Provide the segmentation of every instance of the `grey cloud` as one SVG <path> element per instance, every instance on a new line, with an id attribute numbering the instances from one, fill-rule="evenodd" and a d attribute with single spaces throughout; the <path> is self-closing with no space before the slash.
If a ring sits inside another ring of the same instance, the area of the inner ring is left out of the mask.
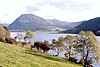
<path id="1" fill-rule="evenodd" d="M 40 11 L 40 8 L 35 6 L 28 5 L 26 8 L 27 8 L 27 12 L 29 12 Z"/>
<path id="2" fill-rule="evenodd" d="M 68 0 L 64 0 L 58 1 L 52 0 L 50 1 L 46 1 L 38 4 L 36 4 L 41 6 L 48 5 L 53 6 L 61 9 L 68 10 L 86 10 L 91 8 L 91 3 L 80 3 L 76 1 Z"/>

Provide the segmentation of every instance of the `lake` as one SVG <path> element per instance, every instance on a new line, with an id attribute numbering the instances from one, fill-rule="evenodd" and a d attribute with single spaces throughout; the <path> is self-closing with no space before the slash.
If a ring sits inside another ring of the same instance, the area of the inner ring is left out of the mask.
<path id="1" fill-rule="evenodd" d="M 35 38 L 33 40 L 34 42 L 38 41 L 42 41 L 46 40 L 50 42 L 51 44 L 52 40 L 53 39 L 58 39 L 59 37 L 63 37 L 67 35 L 68 34 L 52 34 L 40 33 L 33 33 L 35 34 Z M 26 33 L 27 32 L 12 32 L 10 33 L 12 38 L 13 38 L 19 34 L 22 34 L 23 36 L 24 37 Z M 70 34 L 69 33 L 69 35 L 70 35 Z M 75 34 L 74 33 L 74 35 L 75 35 Z M 22 41 L 23 41 L 23 40 L 22 39 Z"/>
<path id="2" fill-rule="evenodd" d="M 75 36 L 77 34 L 53 34 L 39 33 L 33 33 L 35 34 L 35 38 L 31 40 L 33 40 L 33 42 L 39 41 L 43 41 L 45 40 L 49 41 L 50 44 L 52 41 L 52 39 L 58 39 L 59 37 L 63 37 L 67 35 L 74 35 Z M 19 34 L 22 34 L 24 38 L 24 35 L 25 37 L 26 32 L 11 32 L 11 37 L 13 38 Z M 100 67 L 100 64 L 94 63 L 93 62 L 93 66 L 96 67 Z M 53 50 L 51 50 L 47 53 L 54 54 L 57 52 Z M 66 52 L 61 52 L 59 56 L 62 57 L 64 57 L 64 53 Z M 97 38 L 100 43 L 100 37 L 98 35 Z M 22 41 L 24 41 L 23 39 Z"/>
<path id="3" fill-rule="evenodd" d="M 46 40 L 50 42 L 51 44 L 52 40 L 53 39 L 58 39 L 59 37 L 63 37 L 67 35 L 74 35 L 75 36 L 77 34 L 52 34 L 40 33 L 33 33 L 35 34 L 35 38 L 33 40 L 34 42 L 38 41 L 42 41 Z M 24 37 L 26 33 L 27 32 L 10 32 L 12 38 L 13 38 L 19 34 L 22 34 L 23 36 Z M 100 37 L 98 36 L 97 35 L 97 39 L 100 43 Z M 22 39 L 22 41 L 23 41 L 23 40 Z"/>
<path id="4" fill-rule="evenodd" d="M 52 39 L 58 39 L 59 37 L 63 37 L 67 35 L 68 34 L 52 34 L 40 33 L 33 33 L 35 34 L 35 38 L 33 40 L 32 38 L 32 42 L 42 41 L 46 40 L 50 42 L 48 43 L 52 43 Z M 10 32 L 12 38 L 16 37 L 17 35 L 22 34 L 24 38 L 24 35 L 25 37 L 26 32 Z M 50 51 L 48 53 L 52 54 L 56 54 L 56 51 L 52 50 L 48 50 Z M 61 52 L 59 56 L 62 57 L 64 57 L 64 53 L 66 52 Z M 71 35 L 70 33 L 69 35 Z M 22 41 L 24 41 L 23 39 Z"/>

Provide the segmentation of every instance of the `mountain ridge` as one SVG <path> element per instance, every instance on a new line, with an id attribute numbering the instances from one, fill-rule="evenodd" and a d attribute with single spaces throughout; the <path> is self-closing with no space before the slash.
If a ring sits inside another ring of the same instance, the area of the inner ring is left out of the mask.
<path id="1" fill-rule="evenodd" d="M 17 18 L 14 22 L 9 25 L 8 28 L 10 30 L 29 30 L 29 29 L 34 31 L 34 30 L 38 29 L 42 30 L 43 28 L 43 30 L 47 28 L 45 27 L 50 27 L 51 29 L 52 24 L 53 23 L 49 22 L 46 20 L 40 17 L 33 14 L 22 14 L 21 16 Z"/>
<path id="2" fill-rule="evenodd" d="M 65 29 L 71 29 L 80 24 L 82 22 L 73 22 L 63 21 L 55 19 L 50 20 L 52 19 L 47 19 L 48 21 L 53 22 L 54 26 L 59 27 Z"/>
<path id="3" fill-rule="evenodd" d="M 33 14 L 23 14 L 16 19 L 15 20 L 15 21 L 10 24 L 7 28 L 10 30 L 14 30 L 25 31 L 29 30 L 36 31 L 55 31 L 53 30 L 61 32 L 63 30 L 67 29 L 71 29 L 80 24 L 82 22 L 78 22 L 72 23 L 73 22 L 62 21 L 55 19 L 49 20 L 51 19 L 45 19 L 40 17 Z"/>
<path id="4" fill-rule="evenodd" d="M 95 33 L 93 34 L 100 35 L 100 33 L 97 32 L 100 31 L 100 17 L 97 17 L 86 21 L 85 21 L 79 25 L 72 29 L 70 29 L 63 32 L 65 33 L 69 33 L 76 34 L 80 32 L 81 31 L 91 31 Z"/>

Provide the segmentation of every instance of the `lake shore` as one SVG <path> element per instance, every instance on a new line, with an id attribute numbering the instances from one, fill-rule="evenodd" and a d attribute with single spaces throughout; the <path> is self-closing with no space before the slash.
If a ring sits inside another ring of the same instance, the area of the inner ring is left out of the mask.
<path id="1" fill-rule="evenodd" d="M 59 30 L 54 30 L 42 31 L 38 30 L 40 31 L 32 31 L 35 33 L 43 33 L 47 34 L 45 33 L 50 34 L 60 34 L 58 33 L 62 34 L 60 33 L 64 34 L 61 32 L 65 30 L 61 30 L 57 31 Z M 29 30 L 8 30 L 11 32 L 27 32 Z"/>

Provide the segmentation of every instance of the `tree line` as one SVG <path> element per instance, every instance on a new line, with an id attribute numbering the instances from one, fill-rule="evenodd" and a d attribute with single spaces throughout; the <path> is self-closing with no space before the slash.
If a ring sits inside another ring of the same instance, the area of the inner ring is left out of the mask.
<path id="1" fill-rule="evenodd" d="M 80 33 L 75 36 L 69 35 L 64 36 L 66 37 L 61 37 L 57 39 L 52 39 L 53 47 L 54 45 L 57 50 L 57 55 L 55 56 L 58 56 L 61 51 L 66 51 L 66 53 L 64 54 L 67 60 L 68 59 L 72 59 L 70 58 L 76 59 L 74 60 L 76 61 L 72 60 L 75 62 L 77 62 L 77 59 L 74 58 L 76 58 L 78 54 L 82 57 L 80 58 L 79 63 L 80 63 L 84 65 L 84 67 L 88 67 L 88 65 L 92 64 L 95 59 L 98 63 L 100 60 L 100 52 L 99 54 L 100 48 L 98 42 L 96 38 L 96 37 L 93 32 L 89 31 L 81 31 Z"/>
<path id="2" fill-rule="evenodd" d="M 48 41 L 44 41 L 44 43 L 53 48 L 56 48 L 57 52 L 58 53 L 54 56 L 57 56 L 61 53 L 59 52 L 66 51 L 66 53 L 64 54 L 67 60 L 68 58 L 69 62 L 70 60 L 74 62 L 79 63 L 84 65 L 84 67 L 89 67 L 89 65 L 93 63 L 95 59 L 98 63 L 100 60 L 100 52 L 99 54 L 100 49 L 99 44 L 94 33 L 90 31 L 81 31 L 80 33 L 75 36 L 71 35 L 67 35 L 64 37 L 60 37 L 57 39 L 52 39 L 52 44 L 48 44 L 50 43 Z M 35 37 L 35 35 L 31 32 L 33 31 L 28 31 L 25 36 L 24 38 L 26 41 L 27 37 L 31 43 L 31 39 Z M 81 57 L 78 61 L 76 58 L 79 54 Z M 20 40 L 20 37 L 19 38 Z"/>

